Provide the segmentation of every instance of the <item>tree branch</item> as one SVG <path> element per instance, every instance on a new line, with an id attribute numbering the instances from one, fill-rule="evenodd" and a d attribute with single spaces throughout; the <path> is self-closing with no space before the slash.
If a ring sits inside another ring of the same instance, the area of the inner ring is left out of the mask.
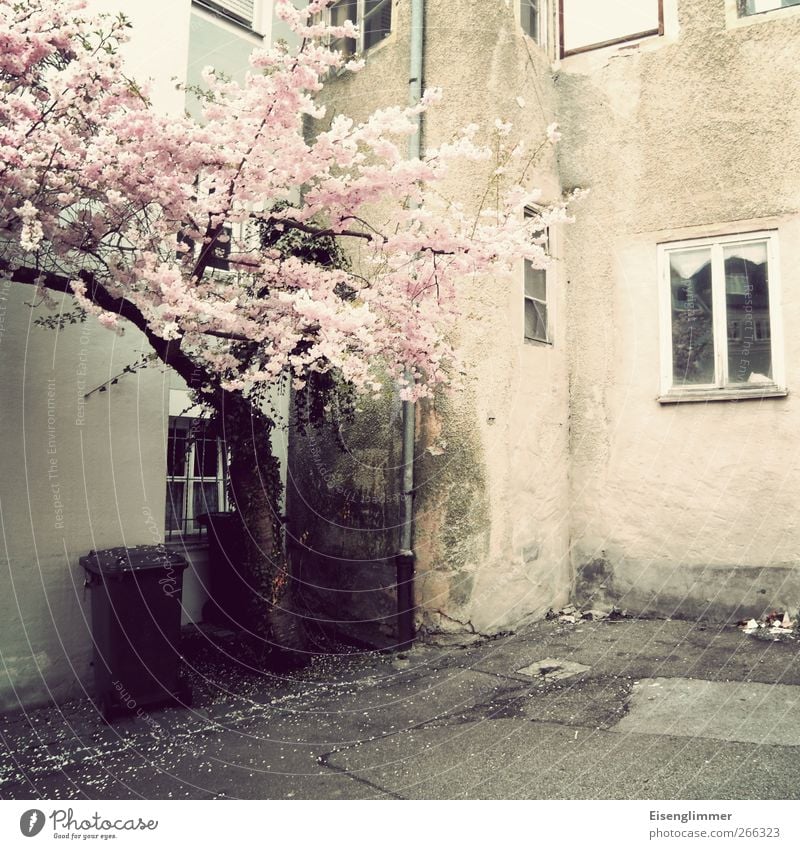
<path id="1" fill-rule="evenodd" d="M 96 279 L 90 272 L 82 271 L 76 276 L 87 285 L 86 296 L 96 305 L 107 312 L 115 313 L 132 324 L 143 333 L 151 347 L 162 362 L 180 374 L 190 387 L 196 387 L 200 376 L 200 381 L 213 385 L 217 383 L 210 371 L 205 367 L 197 363 L 180 348 L 180 342 L 162 339 L 150 329 L 144 316 L 134 304 L 125 299 L 112 296 Z M 42 285 L 49 290 L 73 295 L 72 278 L 53 272 L 46 272 L 26 266 L 12 270 L 7 262 L 0 258 L 0 274 L 13 282 L 31 285 Z"/>

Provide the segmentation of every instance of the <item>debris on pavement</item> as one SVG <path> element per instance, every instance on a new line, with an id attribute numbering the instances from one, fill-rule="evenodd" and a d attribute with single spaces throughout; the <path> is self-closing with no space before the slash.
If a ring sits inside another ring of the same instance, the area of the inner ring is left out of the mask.
<path id="1" fill-rule="evenodd" d="M 611 609 L 591 608 L 582 611 L 573 605 L 567 605 L 556 612 L 552 609 L 548 610 L 545 618 L 550 621 L 557 619 L 559 623 L 566 624 L 575 624 L 580 621 L 616 621 L 627 618 L 627 610 L 622 610 L 614 605 Z"/>
<path id="2" fill-rule="evenodd" d="M 576 662 L 550 658 L 546 658 L 517 670 L 517 674 L 539 679 L 544 679 L 548 681 L 565 679 L 588 671 L 590 667 Z"/>
<path id="3" fill-rule="evenodd" d="M 792 620 L 788 612 L 784 611 L 773 610 L 760 620 L 753 618 L 738 621 L 737 625 L 745 634 L 752 635 L 762 639 L 771 638 L 775 640 L 786 639 L 795 639 L 796 632 L 795 628 L 796 622 Z"/>

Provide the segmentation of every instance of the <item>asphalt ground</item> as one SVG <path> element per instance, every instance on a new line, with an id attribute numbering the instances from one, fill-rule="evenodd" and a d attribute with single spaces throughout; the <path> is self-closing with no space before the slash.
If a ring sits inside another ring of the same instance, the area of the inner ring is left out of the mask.
<path id="1" fill-rule="evenodd" d="M 346 650 L 314 657 L 306 667 L 278 674 L 248 662 L 236 635 L 198 631 L 189 639 L 187 654 L 194 694 L 192 706 L 141 710 L 106 723 L 88 698 L 0 716 L 0 799 L 797 799 L 800 795 L 800 639 L 793 633 L 776 638 L 764 631 L 751 636 L 736 628 L 690 622 L 625 618 L 616 621 L 538 622 L 516 634 L 463 646 L 419 645 L 402 655 Z"/>

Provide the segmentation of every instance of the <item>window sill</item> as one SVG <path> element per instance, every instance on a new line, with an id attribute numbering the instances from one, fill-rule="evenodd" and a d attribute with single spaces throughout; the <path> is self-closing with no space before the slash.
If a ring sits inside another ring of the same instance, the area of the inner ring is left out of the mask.
<path id="1" fill-rule="evenodd" d="M 782 398 L 788 396 L 788 390 L 773 386 L 750 389 L 705 389 L 693 391 L 685 391 L 670 393 L 660 396 L 656 399 L 661 405 L 717 401 L 760 400 L 770 398 Z"/>
<path id="2" fill-rule="evenodd" d="M 553 342 L 548 340 L 533 339 L 525 337 L 524 340 L 524 344 L 538 347 L 542 347 L 553 348 Z"/>
<path id="3" fill-rule="evenodd" d="M 165 542 L 165 545 L 168 549 L 180 552 L 186 550 L 190 551 L 195 550 L 204 550 L 209 547 L 208 536 L 187 536 L 185 537 L 176 537 Z"/>
<path id="4" fill-rule="evenodd" d="M 800 4 L 786 7 L 781 7 L 761 12 L 739 15 L 736 0 L 726 0 L 725 8 L 726 16 L 726 26 L 728 30 L 732 30 L 757 24 L 789 18 L 790 16 L 800 14 Z"/>

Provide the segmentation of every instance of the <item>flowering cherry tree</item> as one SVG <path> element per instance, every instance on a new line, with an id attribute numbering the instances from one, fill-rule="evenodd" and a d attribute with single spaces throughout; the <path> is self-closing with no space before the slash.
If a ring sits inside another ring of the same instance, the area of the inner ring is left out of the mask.
<path id="1" fill-rule="evenodd" d="M 522 211 L 538 197 L 521 186 L 485 195 L 501 200 L 469 214 L 440 190 L 450 170 L 465 159 L 490 161 L 489 180 L 500 185 L 513 162 L 524 163 L 535 153 L 511 142 L 511 127 L 497 121 L 492 149 L 478 145 L 476 126 L 417 160 L 404 156 L 405 140 L 438 96 L 428 92 L 417 106 L 382 109 L 360 124 L 338 114 L 330 118 L 315 99 L 331 71 L 360 65 L 327 48 L 328 38 L 354 35 L 352 24 L 330 29 L 317 21 L 327 2 L 315 0 L 300 12 L 287 0 L 276 0 L 276 12 L 297 33 L 299 46 L 255 50 L 246 80 L 242 84 L 205 70 L 201 120 L 157 113 L 144 91 L 127 77 L 117 48 L 128 37 L 125 19 L 89 15 L 79 0 L 0 0 L 0 274 L 9 279 L 73 295 L 78 309 L 118 333 L 131 324 L 144 334 L 155 356 L 181 374 L 200 399 L 221 413 L 231 454 L 231 492 L 248 532 L 251 565 L 270 604 L 279 605 L 284 581 L 278 551 L 277 499 L 280 487 L 269 445 L 270 419 L 261 411 L 265 390 L 283 378 L 301 388 L 311 375 L 334 372 L 361 391 L 380 386 L 375 366 L 396 379 L 405 398 L 418 398 L 449 379 L 455 357 L 446 332 L 456 316 L 458 282 L 468 275 L 491 273 L 525 258 L 540 266 L 546 259 L 538 232 L 565 211 L 560 207 L 526 219 Z M 348 263 L 320 261 L 319 252 L 286 250 L 279 236 L 299 236 L 304 245 L 338 244 L 352 259 Z M 311 137 L 304 130 L 311 118 L 324 127 Z M 226 270 L 219 271 L 219 254 L 225 253 Z"/>

